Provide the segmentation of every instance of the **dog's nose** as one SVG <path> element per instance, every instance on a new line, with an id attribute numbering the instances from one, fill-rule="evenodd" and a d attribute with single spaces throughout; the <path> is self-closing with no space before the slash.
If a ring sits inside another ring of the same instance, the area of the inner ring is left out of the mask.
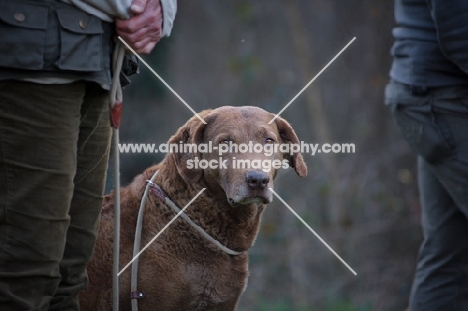
<path id="1" fill-rule="evenodd" d="M 263 190 L 268 184 L 270 180 L 269 176 L 266 173 L 257 171 L 251 171 L 247 173 L 246 177 L 246 181 L 249 187 L 253 190 Z"/>

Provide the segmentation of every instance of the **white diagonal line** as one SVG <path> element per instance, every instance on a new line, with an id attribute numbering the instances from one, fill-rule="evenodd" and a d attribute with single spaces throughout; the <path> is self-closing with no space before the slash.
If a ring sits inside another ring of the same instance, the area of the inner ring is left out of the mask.
<path id="1" fill-rule="evenodd" d="M 132 264 L 156 239 L 177 219 L 195 200 L 206 188 L 204 188 L 189 202 L 188 202 L 186 206 L 181 210 L 178 213 L 172 220 L 168 222 L 164 228 L 159 231 L 153 239 L 149 242 L 147 244 L 121 271 L 117 274 L 118 276 Z"/>
<path id="2" fill-rule="evenodd" d="M 339 256 L 322 238 L 304 221 L 287 203 L 271 188 L 268 189 L 291 211 L 308 229 L 326 246 L 343 264 L 355 275 L 357 275 L 357 273 Z"/>
<path id="3" fill-rule="evenodd" d="M 186 103 L 183 98 L 176 93 L 162 78 L 132 49 L 120 36 L 118 38 L 130 51 L 134 53 L 137 58 L 158 78 L 181 102 L 195 115 L 205 124 L 207 124 L 206 123 L 201 116 L 192 109 L 191 106 Z"/>
<path id="4" fill-rule="evenodd" d="M 301 91 L 295 96 L 291 99 L 289 103 L 287 103 L 283 109 L 278 112 L 275 116 L 268 124 L 271 124 L 275 119 L 279 117 L 280 114 L 284 112 L 292 103 L 293 102 L 321 75 L 343 52 L 347 49 L 356 38 L 355 36 L 329 63 L 328 62 L 325 66 Z"/>

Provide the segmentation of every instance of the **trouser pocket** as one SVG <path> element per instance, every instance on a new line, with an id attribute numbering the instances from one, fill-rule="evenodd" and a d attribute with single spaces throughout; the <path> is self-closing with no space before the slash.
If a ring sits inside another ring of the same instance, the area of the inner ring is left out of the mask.
<path id="1" fill-rule="evenodd" d="M 450 131 L 440 118 L 433 112 L 431 102 L 432 100 L 430 95 L 424 96 L 417 96 L 409 94 L 401 90 L 401 86 L 393 87 L 391 83 L 386 90 L 386 101 L 391 107 L 396 125 L 413 150 L 424 158 L 428 162 L 434 164 L 439 163 L 448 158 L 454 155 L 450 137 Z"/>

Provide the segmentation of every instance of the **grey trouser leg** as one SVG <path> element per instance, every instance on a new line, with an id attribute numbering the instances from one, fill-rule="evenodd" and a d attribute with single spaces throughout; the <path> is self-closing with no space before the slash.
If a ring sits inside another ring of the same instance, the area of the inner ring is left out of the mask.
<path id="1" fill-rule="evenodd" d="M 41 85 L 14 81 L 0 82 L 0 310 L 70 310 L 78 310 L 76 295 L 78 291 L 86 286 L 87 280 L 84 266 L 92 255 L 101 205 L 109 145 L 110 133 L 107 111 L 107 93 L 94 84 L 82 82 L 62 85 Z"/>
<path id="2" fill-rule="evenodd" d="M 468 87 L 456 87 L 438 88 L 423 96 L 414 96 L 407 87 L 400 85 L 388 85 L 387 90 L 387 102 L 392 104 L 395 120 L 403 135 L 418 155 L 418 177 L 422 207 L 422 221 L 424 240 L 419 252 L 419 257 L 410 297 L 410 311 L 457 311 L 468 310 Z"/>

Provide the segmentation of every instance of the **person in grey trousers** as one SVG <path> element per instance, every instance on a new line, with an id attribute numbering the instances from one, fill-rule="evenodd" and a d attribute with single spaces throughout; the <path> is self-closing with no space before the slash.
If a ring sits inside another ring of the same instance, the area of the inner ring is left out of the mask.
<path id="1" fill-rule="evenodd" d="M 390 73 L 391 81 L 386 88 L 386 104 L 390 105 L 397 126 L 418 157 L 418 180 L 422 210 L 422 224 L 424 240 L 420 248 L 418 260 L 409 300 L 409 310 L 414 311 L 468 311 L 468 21 L 468 0 L 395 0 L 395 15 L 397 26 L 393 31 L 395 40 L 392 50 L 393 62 Z"/>
<path id="2" fill-rule="evenodd" d="M 98 228 L 108 159 L 111 131 L 109 119 L 109 90 L 111 82 L 111 59 L 116 35 L 120 35 L 137 53 L 149 53 L 162 36 L 170 35 L 176 7 L 175 0 L 131 0 L 123 12 L 112 12 L 113 1 L 120 3 L 128 0 L 1 0 L 0 6 L 0 311 L 42 310 L 79 310 L 78 294 L 88 283 L 85 266 L 92 256 Z M 112 10 L 104 11 L 97 9 L 101 4 Z M 131 68 L 124 73 L 132 74 Z"/>

